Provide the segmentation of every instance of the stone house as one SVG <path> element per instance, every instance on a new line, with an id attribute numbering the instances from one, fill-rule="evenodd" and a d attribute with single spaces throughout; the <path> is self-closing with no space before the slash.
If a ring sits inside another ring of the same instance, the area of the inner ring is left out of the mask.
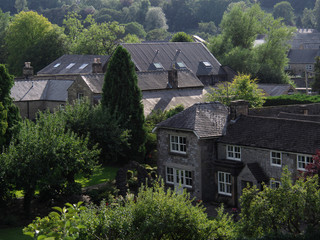
<path id="1" fill-rule="evenodd" d="M 192 106 L 195 103 L 203 101 L 203 97 L 205 92 L 203 84 L 192 72 L 187 69 L 176 70 L 178 69 L 174 69 L 167 71 L 163 70 L 161 71 L 145 71 L 137 72 L 138 80 L 138 85 L 142 92 L 142 100 L 144 107 L 144 112 L 145 116 L 149 115 L 153 110 L 161 109 L 162 110 L 167 110 L 177 105 L 182 104 L 186 107 Z M 104 74 L 80 74 L 68 90 L 68 100 L 71 102 L 84 96 L 88 97 L 90 101 L 94 104 L 99 102 L 101 98 L 103 84 L 104 82 Z"/>
<path id="2" fill-rule="evenodd" d="M 239 206 L 239 199 L 243 188 L 249 184 L 261 188 L 263 183 L 275 188 L 281 184 L 280 179 L 282 171 L 286 165 L 293 174 L 293 179 L 297 177 L 299 171 L 304 171 L 305 166 L 312 161 L 312 157 L 320 147 L 320 116 L 315 115 L 311 116 L 291 113 L 282 113 L 275 117 L 270 117 L 251 115 L 246 102 L 242 101 L 236 101 L 228 108 L 219 103 L 209 103 L 197 104 L 165 121 L 157 125 L 156 130 L 158 138 L 158 161 L 159 175 L 163 177 L 168 187 L 182 186 L 191 192 L 192 196 L 205 201 L 223 202 L 230 206 Z M 215 134 L 208 135 L 204 138 L 198 135 L 198 130 L 212 130 Z M 219 121 L 205 121 L 204 119 L 216 119 L 219 115 Z"/>
<path id="3" fill-rule="evenodd" d="M 286 72 L 287 71 L 294 75 L 305 76 L 307 73 L 310 77 L 314 75 L 314 71 L 315 57 L 320 56 L 320 52 L 319 48 L 315 48 L 317 49 L 290 49 L 288 55 L 288 64 L 286 68 Z"/>
<path id="4" fill-rule="evenodd" d="M 14 102 L 19 108 L 21 116 L 24 118 L 34 119 L 38 111 L 50 110 L 51 112 L 60 107 L 66 104 L 68 97 L 68 90 L 74 81 L 78 79 L 79 75 L 100 74 L 105 71 L 109 56 L 93 55 L 63 55 L 40 71 L 35 76 L 33 73 L 33 68 L 30 62 L 26 62 L 23 71 L 23 77 L 15 78 L 15 83 L 11 90 L 11 96 L 14 100 Z"/>

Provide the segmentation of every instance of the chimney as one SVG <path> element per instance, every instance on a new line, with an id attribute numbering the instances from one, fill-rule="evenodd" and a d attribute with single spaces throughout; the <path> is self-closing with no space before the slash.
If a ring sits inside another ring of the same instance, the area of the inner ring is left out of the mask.
<path id="1" fill-rule="evenodd" d="M 103 73 L 102 64 L 100 58 L 94 58 L 94 62 L 92 64 L 92 73 Z"/>
<path id="2" fill-rule="evenodd" d="M 248 108 L 249 104 L 248 101 L 242 100 L 235 100 L 230 103 L 230 119 L 233 120 L 237 119 L 240 115 L 248 115 Z"/>
<path id="3" fill-rule="evenodd" d="M 33 67 L 31 66 L 31 62 L 25 62 L 25 65 L 23 69 L 23 76 L 27 79 L 29 79 L 29 77 L 33 76 Z"/>
<path id="4" fill-rule="evenodd" d="M 173 68 L 169 70 L 168 71 L 168 83 L 169 87 L 174 89 L 178 88 L 178 75 L 177 68 L 176 70 L 174 65 L 173 64 Z"/>

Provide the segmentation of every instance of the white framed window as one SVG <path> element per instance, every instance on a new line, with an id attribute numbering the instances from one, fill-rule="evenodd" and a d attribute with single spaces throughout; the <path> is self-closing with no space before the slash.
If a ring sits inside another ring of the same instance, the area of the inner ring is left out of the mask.
<path id="1" fill-rule="evenodd" d="M 297 155 L 297 169 L 300 170 L 305 171 L 305 167 L 309 164 L 313 162 L 313 157 L 310 155 Z"/>
<path id="2" fill-rule="evenodd" d="M 240 146 L 228 145 L 227 146 L 227 159 L 235 160 L 240 161 L 241 161 L 241 148 Z"/>
<path id="3" fill-rule="evenodd" d="M 232 184 L 231 175 L 230 173 L 222 172 L 218 172 L 218 193 L 221 194 L 229 196 L 233 195 L 232 194 L 232 190 L 231 188 Z"/>
<path id="4" fill-rule="evenodd" d="M 272 189 L 276 189 L 280 187 L 281 186 L 281 182 L 279 181 L 274 180 L 270 180 L 270 188 Z"/>
<path id="5" fill-rule="evenodd" d="M 186 154 L 186 137 L 179 136 L 175 135 L 170 135 L 170 151 L 172 152 Z"/>
<path id="6" fill-rule="evenodd" d="M 275 151 L 271 151 L 270 154 L 270 161 L 272 166 L 277 166 L 281 167 L 282 163 L 282 153 L 280 152 Z"/>
<path id="7" fill-rule="evenodd" d="M 313 70 L 313 65 L 312 64 L 308 64 L 305 66 L 306 70 Z"/>
<path id="8" fill-rule="evenodd" d="M 183 187 L 188 188 L 192 188 L 193 181 L 192 177 L 192 173 L 191 171 L 179 169 L 171 167 L 167 167 L 166 170 L 166 182 L 171 184 L 180 185 Z"/>
<path id="9" fill-rule="evenodd" d="M 83 99 L 84 95 L 83 93 L 77 93 L 77 99 L 79 100 Z"/>

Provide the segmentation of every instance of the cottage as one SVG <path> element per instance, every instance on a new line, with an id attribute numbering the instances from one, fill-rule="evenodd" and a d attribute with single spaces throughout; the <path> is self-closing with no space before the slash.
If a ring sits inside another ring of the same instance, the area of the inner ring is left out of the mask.
<path id="1" fill-rule="evenodd" d="M 207 201 L 223 202 L 232 206 L 238 206 L 242 189 L 248 185 L 255 185 L 261 188 L 263 183 L 275 188 L 281 184 L 280 179 L 282 171 L 285 165 L 293 174 L 293 178 L 297 177 L 299 171 L 304 171 L 306 165 L 312 161 L 312 157 L 320 147 L 320 116 L 311 116 L 284 112 L 275 117 L 255 116 L 250 114 L 247 102 L 243 101 L 234 101 L 229 108 L 217 102 L 196 104 L 171 118 L 157 125 L 156 129 L 158 140 L 158 172 L 165 180 L 167 186 L 174 188 L 182 187 L 187 189 L 194 197 Z"/>

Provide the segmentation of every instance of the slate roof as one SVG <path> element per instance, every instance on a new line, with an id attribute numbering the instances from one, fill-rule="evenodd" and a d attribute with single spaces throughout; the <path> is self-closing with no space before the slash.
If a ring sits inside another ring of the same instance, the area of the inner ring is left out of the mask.
<path id="1" fill-rule="evenodd" d="M 38 72 L 37 75 L 48 75 L 48 74 L 52 75 L 71 74 L 75 74 L 92 73 L 92 63 L 94 62 L 94 58 L 100 58 L 100 60 L 102 64 L 102 66 L 105 66 L 109 58 L 109 56 L 105 55 L 64 55 L 59 58 Z M 69 64 L 74 64 L 75 65 L 71 65 Z"/>
<path id="2" fill-rule="evenodd" d="M 227 128 L 226 135 L 221 138 L 220 142 L 229 144 L 252 147 L 289 152 L 311 154 L 315 154 L 316 150 L 320 148 L 320 123 L 316 122 L 287 119 L 272 118 L 252 116 L 245 116 L 241 115 L 234 123 L 230 123 Z"/>
<path id="3" fill-rule="evenodd" d="M 291 88 L 293 92 L 294 91 L 290 84 L 258 84 L 258 88 L 263 90 L 266 94 L 268 96 L 278 96 L 286 94 L 288 94 L 288 92 Z"/>
<path id="4" fill-rule="evenodd" d="M 161 70 L 163 71 L 151 71 L 137 72 L 138 78 L 138 85 L 142 91 L 149 90 L 155 90 L 166 89 L 170 88 L 168 85 L 168 71 Z M 177 71 L 178 75 L 178 88 L 186 88 L 203 87 L 204 86 L 200 80 L 190 71 L 188 69 L 184 70 L 179 70 Z"/>
<path id="5" fill-rule="evenodd" d="M 147 71 L 143 72 L 137 72 L 138 80 L 138 85 L 141 90 L 144 91 L 158 90 L 171 89 L 168 85 L 168 71 Z M 178 88 L 203 88 L 204 85 L 202 83 L 192 72 L 186 69 L 187 70 L 178 70 Z M 102 93 L 102 89 L 104 80 L 104 74 L 83 74 L 79 76 L 85 81 L 85 82 L 89 87 L 93 93 Z"/>
<path id="6" fill-rule="evenodd" d="M 102 93 L 102 89 L 104 81 L 104 74 L 87 74 L 83 75 L 80 75 L 80 76 L 90 89 L 92 92 L 97 94 Z"/>
<path id="7" fill-rule="evenodd" d="M 162 110 L 168 110 L 178 105 L 182 104 L 186 108 L 187 108 L 197 103 L 205 101 L 203 97 L 206 92 L 204 89 L 198 88 L 186 88 L 184 89 L 161 90 L 155 91 L 142 91 L 142 95 L 143 99 L 142 100 L 144 107 L 144 112 L 145 116 L 149 115 L 153 110 L 161 109 Z"/>
<path id="8" fill-rule="evenodd" d="M 296 114 L 292 113 L 280 112 L 278 116 L 278 118 L 292 119 L 299 120 L 312 121 L 316 122 L 320 122 L 320 115 L 312 115 Z"/>
<path id="9" fill-rule="evenodd" d="M 68 96 L 67 90 L 73 82 L 72 80 L 37 80 L 33 81 L 15 81 L 14 85 L 11 90 L 11 97 L 16 101 L 35 101 L 39 100 L 56 101 L 66 101 Z"/>
<path id="10" fill-rule="evenodd" d="M 157 43 L 131 43 L 133 44 L 126 43 L 122 44 L 130 53 L 133 61 L 136 67 L 140 71 L 144 71 L 155 70 L 153 63 L 161 63 L 165 71 L 171 69 L 172 63 L 175 63 L 178 68 L 177 62 L 183 62 L 185 66 L 198 76 L 207 75 L 219 75 L 221 74 L 226 75 L 225 71 L 221 67 L 221 65 L 218 61 L 202 43 L 190 42 L 159 42 Z M 206 67 L 203 62 L 208 62 L 212 65 Z M 176 60 L 174 60 L 176 56 Z"/>
<path id="11" fill-rule="evenodd" d="M 267 176 L 264 172 L 263 170 L 257 162 L 253 163 L 247 163 L 247 165 L 249 169 L 255 178 L 258 182 L 265 182 L 265 183 L 269 182 L 269 178 Z"/>
<path id="12" fill-rule="evenodd" d="M 225 129 L 227 121 L 228 113 L 228 108 L 222 104 L 218 102 L 213 102 L 209 103 L 197 103 L 183 111 L 164 121 L 156 125 L 156 129 L 160 128 L 175 129 L 190 131 L 192 131 L 200 138 L 210 138 L 220 136 L 222 135 Z"/>
<path id="13" fill-rule="evenodd" d="M 320 55 L 319 49 L 290 49 L 290 50 L 288 54 L 289 64 L 314 64 L 315 62 L 315 57 Z"/>
<path id="14" fill-rule="evenodd" d="M 313 48 L 314 49 L 319 48 L 320 44 L 320 34 L 319 32 L 309 31 L 302 31 L 295 33 L 292 39 L 289 43 L 290 44 L 292 49 L 300 49 L 304 48 L 305 49 L 309 48 L 309 49 Z"/>

